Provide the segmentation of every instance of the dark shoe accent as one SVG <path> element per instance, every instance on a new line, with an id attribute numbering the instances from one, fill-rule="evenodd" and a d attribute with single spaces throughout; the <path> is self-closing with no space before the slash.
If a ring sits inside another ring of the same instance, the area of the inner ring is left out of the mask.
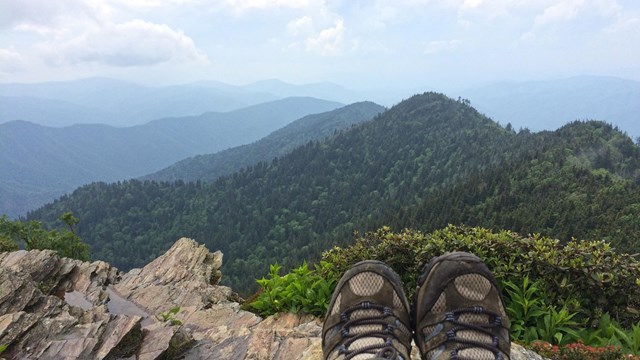
<path id="1" fill-rule="evenodd" d="M 490 270 L 477 256 L 462 252 L 454 252 L 434 258 L 425 266 L 419 279 L 412 306 L 412 324 L 415 331 L 415 340 L 423 359 L 428 360 L 457 359 L 496 359 L 505 360 L 510 358 L 510 324 L 496 280 Z"/>
<path id="2" fill-rule="evenodd" d="M 344 359 L 370 359 L 374 357 L 389 359 L 410 359 L 412 332 L 410 326 L 409 307 L 400 278 L 394 271 L 382 262 L 371 260 L 367 260 L 358 263 L 345 273 L 338 283 L 332 297 L 322 331 L 322 345 L 325 360 Z"/>

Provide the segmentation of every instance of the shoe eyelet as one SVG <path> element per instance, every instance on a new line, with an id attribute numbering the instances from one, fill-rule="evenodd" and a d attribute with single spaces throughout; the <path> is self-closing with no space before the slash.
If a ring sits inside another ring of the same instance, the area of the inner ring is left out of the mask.
<path id="1" fill-rule="evenodd" d="M 454 313 L 450 312 L 446 312 L 448 313 L 445 313 L 445 321 L 455 321 L 455 317 Z"/>
<path id="2" fill-rule="evenodd" d="M 394 326 L 389 324 L 386 327 L 386 333 L 391 334 L 392 334 L 394 330 Z"/>
<path id="3" fill-rule="evenodd" d="M 454 340 L 456 336 L 456 332 L 453 330 L 448 330 L 446 334 L 447 334 L 447 339 L 450 340 Z"/>

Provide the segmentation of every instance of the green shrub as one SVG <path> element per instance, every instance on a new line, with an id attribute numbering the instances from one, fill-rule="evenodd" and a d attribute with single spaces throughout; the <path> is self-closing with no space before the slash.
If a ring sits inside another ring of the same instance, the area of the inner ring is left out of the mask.
<path id="1" fill-rule="evenodd" d="M 629 326 L 637 321 L 640 307 L 640 263 L 628 254 L 618 254 L 604 241 L 572 241 L 564 246 L 557 240 L 535 235 L 524 237 L 509 231 L 495 232 L 482 228 L 450 226 L 427 235 L 418 231 L 406 230 L 394 234 L 387 226 L 358 238 L 354 245 L 344 248 L 335 248 L 323 254 L 323 260 L 335 264 L 335 270 L 341 273 L 358 261 L 366 259 L 376 259 L 388 263 L 402 278 L 409 293 L 415 289 L 416 280 L 422 268 L 432 257 L 453 251 L 466 251 L 478 255 L 494 273 L 500 283 L 511 282 L 517 284 L 525 277 L 537 283 L 549 304 L 557 309 L 566 308 L 569 313 L 578 312 L 585 322 L 593 324 L 605 313 L 613 314 L 622 325 Z"/>
<path id="2" fill-rule="evenodd" d="M 18 245 L 11 239 L 8 236 L 0 234 L 0 252 L 8 252 L 15 251 L 19 249 Z"/>
<path id="3" fill-rule="evenodd" d="M 322 262 L 311 271 L 306 262 L 298 268 L 283 276 L 279 275 L 281 267 L 276 264 L 270 266 L 269 278 L 264 278 L 257 280 L 263 290 L 249 306 L 263 316 L 267 316 L 279 312 L 301 312 L 321 316 L 326 313 L 332 292 L 337 280 L 337 276 L 333 269 L 333 264 Z"/>
<path id="4" fill-rule="evenodd" d="M 46 230 L 40 222 L 36 221 L 23 222 L 18 220 L 14 221 L 9 221 L 6 215 L 0 216 L 0 251 L 11 251 L 11 249 L 18 250 L 15 244 L 20 243 L 28 250 L 37 249 L 41 250 L 46 249 L 56 250 L 61 257 L 67 257 L 86 261 L 90 261 L 89 248 L 80 238 L 76 233 L 75 228 L 79 220 L 72 215 L 71 212 L 66 212 L 58 218 L 66 225 L 67 229 L 61 230 Z M 10 250 L 1 250 L 5 246 Z"/>

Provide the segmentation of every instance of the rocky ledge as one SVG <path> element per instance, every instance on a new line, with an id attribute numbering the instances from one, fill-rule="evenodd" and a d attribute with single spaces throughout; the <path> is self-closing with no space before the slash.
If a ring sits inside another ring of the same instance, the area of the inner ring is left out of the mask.
<path id="1" fill-rule="evenodd" d="M 19 251 L 0 254 L 0 345 L 8 345 L 0 359 L 233 359 L 321 359 L 321 320 L 309 315 L 279 314 L 264 319 L 252 313 L 240 309 L 240 299 L 230 288 L 219 285 L 222 252 L 212 253 L 191 239 L 182 238 L 164 254 L 141 269 L 134 269 L 125 274 L 103 261 L 90 263 L 59 257 L 52 251 Z M 512 351 L 512 360 L 543 359 L 515 344 Z M 170 310 L 177 307 L 179 311 L 173 315 Z"/>

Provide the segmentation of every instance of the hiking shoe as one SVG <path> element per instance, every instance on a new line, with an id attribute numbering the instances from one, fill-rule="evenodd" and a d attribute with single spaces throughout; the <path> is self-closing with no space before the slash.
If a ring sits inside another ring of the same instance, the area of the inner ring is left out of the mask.
<path id="1" fill-rule="evenodd" d="M 510 358 L 510 337 L 509 333 L 510 323 L 495 279 L 489 269 L 477 256 L 462 252 L 454 252 L 434 258 L 425 266 L 419 279 L 413 302 L 412 315 L 412 324 L 415 331 L 415 340 L 423 359 L 437 360 L 450 359 L 498 359 L 505 360 Z"/>
<path id="2" fill-rule="evenodd" d="M 394 271 L 382 262 L 371 260 L 367 260 L 358 263 L 345 273 L 338 283 L 332 297 L 322 331 L 322 341 L 324 360 L 370 359 L 375 358 L 410 360 L 412 332 L 410 328 L 409 307 L 400 278 Z"/>

